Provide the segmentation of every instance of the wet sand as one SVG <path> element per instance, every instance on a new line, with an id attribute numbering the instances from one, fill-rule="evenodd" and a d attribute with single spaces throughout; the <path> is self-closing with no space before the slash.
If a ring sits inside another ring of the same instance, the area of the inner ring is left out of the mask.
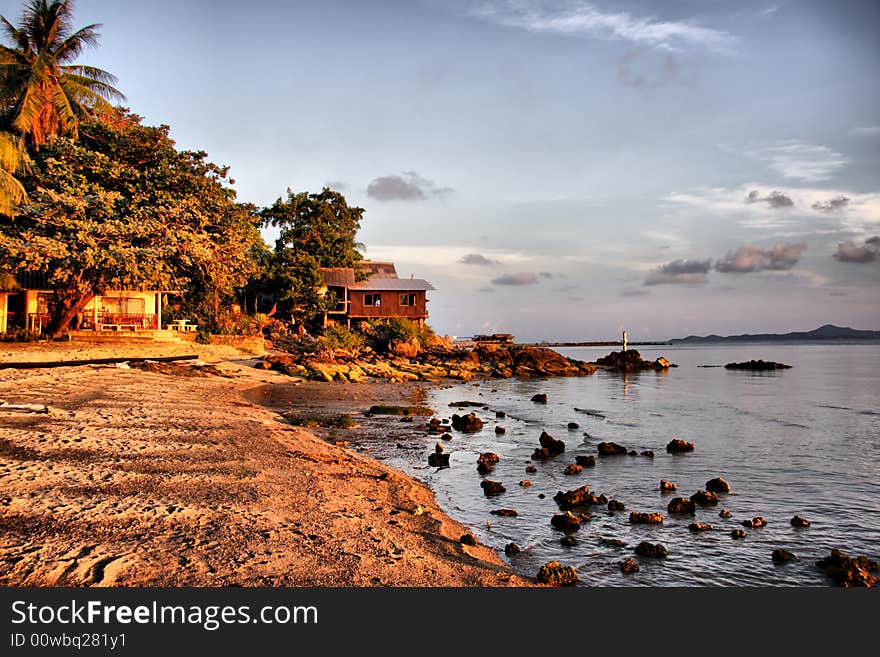
<path id="1" fill-rule="evenodd" d="M 164 366 L 165 373 L 103 365 L 24 370 L 0 368 L 0 400 L 47 405 L 49 413 L 0 412 L 0 586 L 527 586 L 489 548 L 458 543 L 467 529 L 442 513 L 428 488 L 385 465 L 291 425 L 262 403 L 273 385 L 291 383 L 289 377 L 252 368 L 254 360 L 232 348 L 188 344 L 122 347 L 74 343 L 51 346 L 0 344 L 0 362 L 120 356 L 124 358 L 194 353 L 226 375 L 203 374 L 189 363 Z M 418 394 L 418 385 L 304 383 L 295 411 L 327 413 L 348 412 L 375 403 L 393 403 Z"/>

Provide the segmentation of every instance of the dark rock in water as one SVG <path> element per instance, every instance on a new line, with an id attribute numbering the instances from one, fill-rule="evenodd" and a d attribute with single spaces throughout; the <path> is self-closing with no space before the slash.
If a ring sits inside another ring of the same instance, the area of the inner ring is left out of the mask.
<path id="1" fill-rule="evenodd" d="M 400 419 L 401 422 L 405 422 L 412 423 L 413 421 L 413 417 L 411 416 L 405 416 Z"/>
<path id="2" fill-rule="evenodd" d="M 619 562 L 619 568 L 623 574 L 628 574 L 632 573 L 639 572 L 640 566 L 638 562 L 632 558 L 630 558 L 624 561 Z"/>
<path id="3" fill-rule="evenodd" d="M 663 521 L 663 517 L 662 513 L 656 512 L 647 513 L 631 512 L 629 518 L 629 522 L 633 524 L 661 524 Z"/>
<path id="4" fill-rule="evenodd" d="M 750 520 L 742 521 L 742 525 L 746 527 L 753 528 L 759 528 L 763 527 L 767 525 L 767 521 L 763 516 L 757 516 Z"/>
<path id="5" fill-rule="evenodd" d="M 506 492 L 506 489 L 501 482 L 497 482 L 489 480 L 483 480 L 480 484 L 486 496 L 495 496 Z"/>
<path id="6" fill-rule="evenodd" d="M 610 500 L 608 503 L 608 510 L 613 512 L 618 511 L 625 511 L 625 504 L 619 501 L 615 500 Z"/>
<path id="7" fill-rule="evenodd" d="M 694 501 L 681 497 L 674 498 L 668 503 L 667 508 L 668 513 L 687 514 L 691 514 L 695 513 L 696 509 Z"/>
<path id="8" fill-rule="evenodd" d="M 706 491 L 698 491 L 689 498 L 694 502 L 702 506 L 713 506 L 718 504 L 719 500 L 718 496 L 714 493 Z"/>
<path id="9" fill-rule="evenodd" d="M 506 413 L 503 411 L 496 411 L 495 414 L 496 418 L 504 418 L 506 417 Z"/>
<path id="10" fill-rule="evenodd" d="M 559 454 L 565 452 L 565 444 L 563 441 L 555 439 L 544 430 L 539 438 L 539 442 L 542 448 L 547 449 L 551 455 Z"/>
<path id="11" fill-rule="evenodd" d="M 573 532 L 580 529 L 581 522 L 579 518 L 567 510 L 565 513 L 552 515 L 551 524 L 554 528 L 567 532 Z"/>
<path id="12" fill-rule="evenodd" d="M 575 422 L 569 422 L 567 426 L 568 430 L 572 431 L 580 429 L 579 428 L 579 424 Z"/>
<path id="13" fill-rule="evenodd" d="M 660 480 L 660 490 L 664 492 L 673 492 L 677 490 L 677 485 L 672 482 L 664 480 Z"/>
<path id="14" fill-rule="evenodd" d="M 530 487 L 533 483 L 529 480 L 522 480 L 519 482 L 519 486 L 524 487 Z"/>
<path id="15" fill-rule="evenodd" d="M 644 450 L 640 453 L 642 457 L 643 456 L 651 458 L 655 457 L 654 456 L 654 454 L 653 450 Z"/>
<path id="16" fill-rule="evenodd" d="M 724 508 L 719 512 L 719 517 L 724 518 L 730 518 L 732 514 L 731 513 L 728 509 Z"/>
<path id="17" fill-rule="evenodd" d="M 583 467 L 577 464 L 570 464 L 566 466 L 562 474 L 568 475 L 572 475 L 581 474 Z"/>
<path id="18" fill-rule="evenodd" d="M 462 416 L 455 414 L 452 417 L 451 422 L 453 429 L 455 429 L 467 433 L 472 433 L 480 431 L 483 427 L 483 423 L 481 419 L 473 413 L 469 413 L 469 414 Z"/>
<path id="19" fill-rule="evenodd" d="M 660 370 L 667 369 L 674 366 L 664 357 L 660 357 L 653 362 L 653 369 Z"/>
<path id="20" fill-rule="evenodd" d="M 531 399 L 532 402 L 546 404 L 547 402 L 547 395 L 544 393 L 540 393 L 534 395 Z"/>
<path id="21" fill-rule="evenodd" d="M 744 530 L 740 529 L 732 529 L 731 534 L 732 538 L 737 539 L 745 538 L 746 537 L 746 533 Z"/>
<path id="22" fill-rule="evenodd" d="M 627 543 L 620 539 L 616 539 L 600 538 L 599 541 L 602 544 L 611 546 L 624 548 L 627 547 Z"/>
<path id="23" fill-rule="evenodd" d="M 537 447 L 534 451 L 531 456 L 531 460 L 545 460 L 550 458 L 553 456 L 547 448 Z"/>
<path id="24" fill-rule="evenodd" d="M 430 454 L 428 458 L 428 465 L 432 467 L 444 468 L 448 468 L 449 466 L 450 455 L 448 454 L 435 452 Z"/>
<path id="25" fill-rule="evenodd" d="M 574 536 L 566 534 L 560 539 L 560 543 L 565 546 L 576 546 L 578 543 L 577 539 Z"/>
<path id="26" fill-rule="evenodd" d="M 575 459 L 577 464 L 583 467 L 594 467 L 596 462 L 595 456 L 591 455 L 587 456 L 581 455 L 575 456 Z"/>
<path id="27" fill-rule="evenodd" d="M 837 549 L 832 549 L 830 556 L 816 562 L 817 567 L 821 569 L 839 585 L 846 587 L 872 587 L 878 585 L 878 578 L 871 573 L 878 570 L 878 563 L 864 556 L 854 558 Z"/>
<path id="28" fill-rule="evenodd" d="M 602 456 L 619 455 L 623 455 L 627 454 L 627 449 L 619 444 L 612 442 L 600 442 L 597 446 L 597 453 Z"/>
<path id="29" fill-rule="evenodd" d="M 713 493 L 726 493 L 730 492 L 731 488 L 730 484 L 719 476 L 718 478 L 712 479 L 706 482 L 706 490 Z"/>
<path id="30" fill-rule="evenodd" d="M 506 429 L 500 425 L 495 427 L 494 431 L 495 431 L 496 435 L 502 435 L 506 433 Z"/>
<path id="31" fill-rule="evenodd" d="M 452 439 L 452 435 L 448 433 L 445 433 L 440 436 L 441 440 L 443 440 L 447 441 Z"/>
<path id="32" fill-rule="evenodd" d="M 508 543 L 504 549 L 506 556 L 513 556 L 518 554 L 522 551 L 519 545 L 515 543 Z"/>
<path id="33" fill-rule="evenodd" d="M 465 408 L 470 407 L 480 407 L 484 406 L 484 402 L 466 401 L 455 401 L 448 404 L 449 407 Z"/>
<path id="34" fill-rule="evenodd" d="M 695 447 L 695 443 L 673 438 L 666 446 L 666 451 L 669 453 L 681 453 L 694 451 Z"/>
<path id="35" fill-rule="evenodd" d="M 480 474 L 487 474 L 493 471 L 495 465 L 499 462 L 499 458 L 497 454 L 491 452 L 487 452 L 480 455 L 477 460 L 477 469 Z"/>
<path id="36" fill-rule="evenodd" d="M 608 368 L 624 372 L 641 370 L 646 369 L 663 370 L 669 368 L 671 365 L 666 359 L 661 357 L 654 361 L 643 360 L 640 354 L 637 350 L 629 349 L 625 351 L 616 351 L 598 359 L 595 364 Z"/>
<path id="37" fill-rule="evenodd" d="M 791 519 L 790 524 L 795 527 L 810 527 L 810 521 L 798 515 L 796 515 Z"/>
<path id="38" fill-rule="evenodd" d="M 551 561 L 540 567 L 537 577 L 538 583 L 554 586 L 574 585 L 578 579 L 576 570 L 570 566 L 564 566 L 557 561 Z"/>
<path id="39" fill-rule="evenodd" d="M 475 537 L 471 534 L 465 534 L 460 537 L 459 542 L 464 545 L 475 546 L 477 543 Z"/>
<path id="40" fill-rule="evenodd" d="M 638 456 L 638 452 L 635 450 L 630 450 L 628 453 L 629 456 Z"/>
<path id="41" fill-rule="evenodd" d="M 544 493 L 540 493 L 538 496 L 539 499 L 544 499 L 546 497 Z"/>
<path id="42" fill-rule="evenodd" d="M 783 563 L 791 561 L 798 560 L 795 554 L 786 550 L 779 548 L 781 549 L 775 549 L 771 554 L 771 558 L 774 563 Z"/>
<path id="43" fill-rule="evenodd" d="M 698 532 L 709 531 L 713 529 L 711 524 L 698 522 L 694 522 L 689 524 L 688 529 L 692 532 Z"/>
<path id="44" fill-rule="evenodd" d="M 775 362 L 759 360 L 750 360 L 750 361 L 735 363 L 729 363 L 725 365 L 725 369 L 738 370 L 760 371 L 782 369 L 789 369 L 793 366 Z"/>
<path id="45" fill-rule="evenodd" d="M 514 509 L 496 509 L 489 512 L 493 515 L 496 515 L 502 517 L 518 517 L 518 512 Z"/>
<path id="46" fill-rule="evenodd" d="M 666 547 L 661 544 L 652 544 L 646 541 L 643 541 L 637 545 L 634 551 L 637 555 L 641 556 L 663 558 L 668 557 L 668 551 Z"/>
<path id="47" fill-rule="evenodd" d="M 537 471 L 537 467 L 532 465 L 530 465 L 525 468 L 526 473 L 536 473 Z"/>
<path id="48" fill-rule="evenodd" d="M 562 510 L 570 509 L 581 506 L 587 506 L 598 503 L 599 498 L 589 493 L 589 487 L 585 485 L 575 489 L 564 492 L 560 490 L 553 498 Z"/>

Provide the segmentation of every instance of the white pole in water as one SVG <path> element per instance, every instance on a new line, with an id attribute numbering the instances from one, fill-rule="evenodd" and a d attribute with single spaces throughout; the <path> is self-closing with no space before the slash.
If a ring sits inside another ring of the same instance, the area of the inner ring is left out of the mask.
<path id="1" fill-rule="evenodd" d="M 625 352 L 627 349 L 627 332 L 624 330 L 622 334 L 622 341 L 623 351 Z"/>

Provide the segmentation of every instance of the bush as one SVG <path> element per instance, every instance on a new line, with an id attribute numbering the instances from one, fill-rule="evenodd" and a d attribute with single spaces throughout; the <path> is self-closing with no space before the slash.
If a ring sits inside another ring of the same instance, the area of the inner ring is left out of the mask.
<path id="1" fill-rule="evenodd" d="M 418 323 L 404 318 L 390 318 L 385 320 L 370 320 L 362 326 L 362 330 L 377 351 L 387 351 L 393 342 L 417 342 L 423 347 L 428 346 L 435 333 L 429 326 L 420 327 Z"/>
<path id="2" fill-rule="evenodd" d="M 199 328 L 196 333 L 195 342 L 199 344 L 207 345 L 211 343 L 211 333 L 205 329 Z"/>
<path id="3" fill-rule="evenodd" d="M 364 336 L 341 325 L 334 325 L 326 327 L 323 337 L 319 339 L 319 350 L 332 353 L 340 351 L 356 352 L 364 345 Z"/>

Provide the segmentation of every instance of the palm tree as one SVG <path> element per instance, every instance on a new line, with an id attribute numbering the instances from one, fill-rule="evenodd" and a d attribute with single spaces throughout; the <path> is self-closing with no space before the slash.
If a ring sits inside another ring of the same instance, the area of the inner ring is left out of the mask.
<path id="1" fill-rule="evenodd" d="M 14 47 L 0 46 L 0 115 L 5 126 L 26 139 L 29 145 L 37 149 L 52 137 L 65 135 L 77 138 L 79 120 L 114 111 L 108 100 L 125 98 L 113 85 L 117 82 L 114 76 L 100 68 L 71 64 L 85 48 L 97 44 L 99 23 L 72 32 L 72 0 L 29 0 L 25 5 L 19 27 L 15 27 L 4 17 L 0 16 L 0 27 Z"/>
<path id="2" fill-rule="evenodd" d="M 27 172 L 29 164 L 29 158 L 21 140 L 10 132 L 0 131 L 0 215 L 14 216 L 16 207 L 28 201 L 27 195 L 20 181 L 15 177 L 17 173 Z M 0 291 L 4 290 L 0 285 Z"/>

